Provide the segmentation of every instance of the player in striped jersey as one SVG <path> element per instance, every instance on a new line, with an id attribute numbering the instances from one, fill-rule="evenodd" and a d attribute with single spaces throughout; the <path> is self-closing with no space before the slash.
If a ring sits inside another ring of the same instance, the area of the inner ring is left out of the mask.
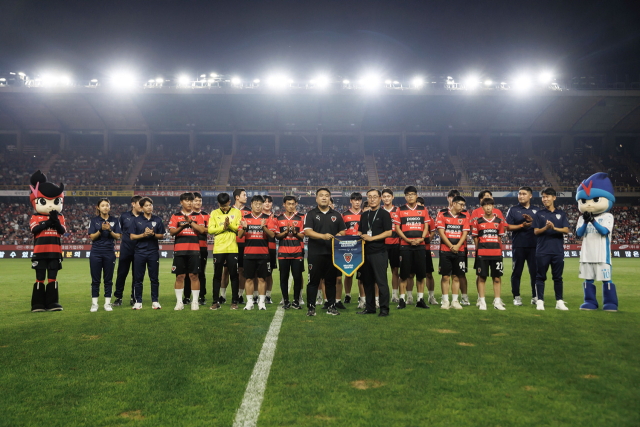
<path id="1" fill-rule="evenodd" d="M 200 251 L 200 268 L 199 275 L 200 291 L 198 301 L 199 305 L 206 305 L 206 274 L 205 274 L 208 257 L 207 234 L 207 225 L 209 222 L 209 213 L 203 210 L 202 209 L 202 196 L 200 192 L 194 192 L 193 210 L 193 214 L 198 215 L 202 215 L 205 226 L 205 232 L 198 235 Z M 189 276 L 187 275 L 184 282 L 184 297 L 191 299 L 191 281 Z"/>
<path id="2" fill-rule="evenodd" d="M 460 305 L 465 306 L 470 305 L 468 294 L 468 284 L 466 275 L 454 280 L 459 280 L 460 301 Z M 451 211 L 454 197 L 460 196 L 460 193 L 456 188 L 449 191 L 447 198 L 449 204 L 448 208 L 440 210 L 440 212 L 445 213 Z M 462 245 L 460 254 L 464 259 L 464 268 L 465 272 L 468 271 L 468 250 L 466 238 Z M 469 213 L 465 207 L 460 214 L 466 217 L 470 224 L 471 219 Z"/>
<path id="3" fill-rule="evenodd" d="M 476 218 L 471 226 L 472 230 L 472 234 L 476 248 L 476 258 L 475 267 L 478 279 L 478 293 L 479 297 L 478 304 L 480 310 L 486 310 L 485 293 L 485 285 L 490 269 L 493 282 L 494 296 L 493 307 L 502 311 L 506 309 L 501 299 L 501 278 L 503 274 L 503 262 L 501 238 L 505 235 L 505 226 L 506 222 L 495 213 L 494 208 L 494 202 L 492 198 L 484 198 L 480 204 L 484 212 L 480 218 Z"/>
<path id="4" fill-rule="evenodd" d="M 191 310 L 198 310 L 199 306 L 198 299 L 200 287 L 199 279 L 200 263 L 200 245 L 198 235 L 205 232 L 205 224 L 202 215 L 193 213 L 193 209 L 194 193 L 187 192 L 180 195 L 180 203 L 182 207 L 181 211 L 172 215 L 169 225 L 169 229 L 170 235 L 175 237 L 172 273 L 176 275 L 175 287 L 175 291 L 177 302 L 175 310 L 180 310 L 184 309 L 183 298 L 184 282 L 187 273 L 191 281 L 193 297 L 191 304 Z"/>
<path id="5" fill-rule="evenodd" d="M 277 255 L 276 250 L 277 246 L 275 237 L 269 237 L 269 252 L 270 258 L 271 272 L 267 278 L 266 281 L 267 286 L 265 302 L 267 304 L 272 304 L 271 294 L 273 285 L 273 270 L 277 268 Z M 263 213 L 269 216 L 272 220 L 276 219 L 272 211 L 273 204 L 273 200 L 272 196 L 266 195 L 263 196 L 264 200 L 263 207 Z"/>
<path id="6" fill-rule="evenodd" d="M 278 249 L 278 255 L 280 275 L 280 285 L 283 298 L 283 303 L 284 309 L 294 308 L 298 310 L 301 309 L 300 300 L 303 280 L 304 262 L 304 242 L 303 219 L 301 215 L 296 212 L 297 201 L 294 196 L 284 196 L 283 201 L 285 212 L 277 217 L 277 224 L 278 228 L 276 236 L 279 242 Z M 293 278 L 294 286 L 294 296 L 293 303 L 289 302 L 288 281 L 290 273 Z"/>
<path id="7" fill-rule="evenodd" d="M 387 249 L 389 264 L 392 274 L 392 293 L 391 302 L 398 303 L 399 271 L 400 262 L 399 257 L 399 246 L 400 244 L 398 235 L 395 231 L 395 226 L 391 236 L 391 237 L 385 239 L 385 244 Z M 399 208 L 393 205 L 394 195 L 392 190 L 388 188 L 382 190 L 382 200 L 384 205 L 383 207 L 391 216 L 393 218 Z"/>

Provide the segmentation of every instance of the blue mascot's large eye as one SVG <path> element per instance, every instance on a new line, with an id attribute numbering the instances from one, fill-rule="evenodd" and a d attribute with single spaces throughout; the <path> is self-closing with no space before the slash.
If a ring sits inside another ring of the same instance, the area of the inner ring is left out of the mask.
<path id="1" fill-rule="evenodd" d="M 598 197 L 596 197 L 593 199 L 594 203 L 598 203 L 600 198 Z"/>
<path id="2" fill-rule="evenodd" d="M 582 204 L 586 203 L 586 199 L 582 198 L 580 199 L 579 200 L 581 204 Z"/>

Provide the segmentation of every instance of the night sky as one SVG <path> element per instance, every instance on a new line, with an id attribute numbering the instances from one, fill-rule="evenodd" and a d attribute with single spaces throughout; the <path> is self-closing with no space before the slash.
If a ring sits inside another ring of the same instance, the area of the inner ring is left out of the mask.
<path id="1" fill-rule="evenodd" d="M 319 72 L 352 77 L 368 69 L 400 78 L 419 73 L 453 75 L 472 73 L 500 77 L 524 71 L 538 72 L 546 68 L 565 75 L 608 74 L 631 75 L 630 81 L 640 81 L 640 3 L 636 1 L 394 1 L 377 2 L 371 1 L 336 2 L 318 1 L 136 1 L 21 1 L 5 0 L 0 8 L 0 72 L 23 70 L 33 74 L 51 70 L 69 73 L 77 78 L 102 77 L 123 66 L 145 77 L 166 74 L 215 72 L 255 78 L 277 70 L 302 79 Z"/>

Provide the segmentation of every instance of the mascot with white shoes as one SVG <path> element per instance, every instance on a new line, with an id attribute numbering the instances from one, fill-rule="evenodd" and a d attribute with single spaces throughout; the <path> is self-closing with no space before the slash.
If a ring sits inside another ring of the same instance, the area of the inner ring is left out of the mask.
<path id="1" fill-rule="evenodd" d="M 32 258 L 32 268 L 36 273 L 36 281 L 33 286 L 31 306 L 31 312 L 56 311 L 62 311 L 63 309 L 59 302 L 57 275 L 62 266 L 62 259 L 61 238 L 66 231 L 64 217 L 61 213 L 63 206 L 64 186 L 61 182 L 59 186 L 47 181 L 46 176 L 39 170 L 30 177 L 30 201 L 36 212 L 30 219 L 30 228 L 34 238 L 34 246 Z M 45 286 L 45 278 L 48 280 Z"/>
<path id="2" fill-rule="evenodd" d="M 580 306 L 580 310 L 597 310 L 599 306 L 596 296 L 596 287 L 593 281 L 601 281 L 603 292 L 603 310 L 613 312 L 618 311 L 618 302 L 616 288 L 612 280 L 611 255 L 611 243 L 614 224 L 614 218 L 610 211 L 615 201 L 613 186 L 607 174 L 601 172 L 593 175 L 583 181 L 578 187 L 576 197 L 579 210 L 582 214 L 577 223 L 577 236 L 583 238 L 580 257 L 579 277 L 585 280 L 583 284 L 584 294 L 584 303 Z"/>

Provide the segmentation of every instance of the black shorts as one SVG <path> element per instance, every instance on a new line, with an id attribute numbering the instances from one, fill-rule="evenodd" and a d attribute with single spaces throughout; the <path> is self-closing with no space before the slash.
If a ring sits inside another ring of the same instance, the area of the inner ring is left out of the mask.
<path id="1" fill-rule="evenodd" d="M 253 279 L 256 277 L 260 278 L 265 279 L 271 275 L 271 263 L 269 259 L 244 259 L 244 275 L 246 279 Z"/>
<path id="2" fill-rule="evenodd" d="M 416 279 L 420 281 L 425 279 L 427 271 L 427 261 L 426 252 L 424 247 L 420 247 L 420 249 L 402 250 L 399 251 L 400 255 L 400 273 L 399 275 L 401 280 L 406 280 L 410 275 L 415 274 Z"/>
<path id="3" fill-rule="evenodd" d="M 465 271 L 465 272 L 468 271 L 468 250 L 469 249 L 465 248 L 464 253 Z"/>
<path id="4" fill-rule="evenodd" d="M 243 265 L 244 257 L 244 253 L 245 245 L 243 244 L 238 244 L 238 268 L 243 268 L 244 264 Z"/>
<path id="5" fill-rule="evenodd" d="M 439 261 L 439 274 L 442 276 L 449 276 L 453 275 L 459 277 L 465 276 L 467 270 L 466 267 L 466 262 L 467 260 L 464 256 L 464 254 L 454 254 L 450 252 L 445 252 L 441 251 Z"/>
<path id="6" fill-rule="evenodd" d="M 269 249 L 270 263 L 271 269 L 273 270 L 278 268 L 277 265 L 277 251 L 274 249 Z"/>
<path id="7" fill-rule="evenodd" d="M 54 258 L 52 259 L 46 259 L 32 260 L 32 269 L 55 270 L 62 270 L 62 259 Z"/>
<path id="8" fill-rule="evenodd" d="M 476 271 L 478 276 L 483 277 L 490 277 L 494 278 L 503 276 L 503 257 L 486 259 L 484 258 L 476 258 Z M 491 274 L 488 273 L 491 269 Z"/>
<path id="9" fill-rule="evenodd" d="M 426 260 L 426 274 L 433 273 L 434 270 L 433 263 L 433 262 L 430 249 L 426 249 L 428 250 L 425 250 Z"/>
<path id="10" fill-rule="evenodd" d="M 399 268 L 400 266 L 400 250 L 399 245 L 387 245 L 386 248 L 387 248 L 387 252 L 389 263 L 390 268 Z"/>
<path id="11" fill-rule="evenodd" d="M 477 254 L 474 258 L 474 263 L 473 267 L 474 271 L 476 271 L 477 273 L 478 265 L 478 259 Z"/>
<path id="12" fill-rule="evenodd" d="M 199 274 L 201 258 L 199 253 L 192 255 L 182 255 L 174 256 L 173 260 L 172 273 L 177 275 L 190 274 Z"/>

